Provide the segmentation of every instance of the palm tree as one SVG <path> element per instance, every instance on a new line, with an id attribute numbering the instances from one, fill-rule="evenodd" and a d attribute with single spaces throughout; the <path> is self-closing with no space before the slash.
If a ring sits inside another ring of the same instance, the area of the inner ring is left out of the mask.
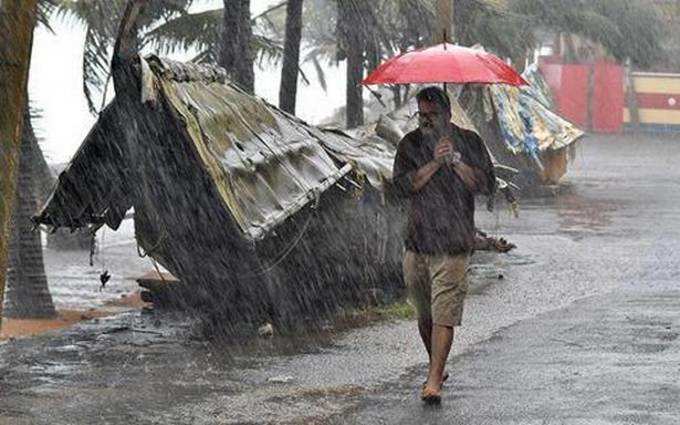
<path id="1" fill-rule="evenodd" d="M 282 69 L 279 98 L 279 107 L 283 110 L 292 114 L 295 114 L 298 75 L 302 29 L 303 0 L 289 0 L 287 5 L 286 14 L 286 20 L 285 37 Z"/>
<path id="2" fill-rule="evenodd" d="M 346 1 L 338 0 L 337 5 L 338 9 L 337 30 L 339 53 L 347 60 L 346 69 L 346 124 L 349 129 L 364 124 L 363 101 L 363 92 L 361 84 L 365 68 L 364 57 L 368 44 L 366 37 L 367 30 L 371 28 L 365 21 L 370 13 L 370 6 L 366 0 L 356 0 Z"/>
<path id="3" fill-rule="evenodd" d="M 7 276 L 7 289 L 5 299 L 5 316 L 16 318 L 50 318 L 55 316 L 56 312 L 48 287 L 43 260 L 43 253 L 40 232 L 35 231 L 31 218 L 38 206 L 39 178 L 38 168 L 40 164 L 37 160 L 42 156 L 31 122 L 31 117 L 27 106 L 24 113 L 21 149 L 19 165 L 19 178 L 17 188 L 14 214 L 12 218 L 12 226 L 9 250 L 9 266 Z"/>
<path id="4" fill-rule="evenodd" d="M 51 188 L 53 180 L 33 130 L 28 100 L 24 110 L 16 195 L 14 213 L 11 220 L 9 244 L 9 266 L 6 281 L 7 289 L 4 301 L 6 316 L 18 318 L 41 318 L 52 317 L 56 314 L 47 283 L 43 260 L 43 254 L 40 233 L 35 231 L 30 219 L 38 206 L 38 202 L 45 200 L 45 192 Z M 53 5 L 50 0 L 44 0 L 38 3 L 36 21 L 49 29 L 47 17 Z"/>
<path id="5" fill-rule="evenodd" d="M 22 113 L 26 103 L 26 90 L 36 6 L 36 0 L 3 0 L 0 4 L 0 77 L 0 104 L 4 108 L 0 114 L 0 147 L 4 153 L 0 157 L 0 300 L 4 299 L 4 290 L 8 248 L 5 236 L 8 232 L 16 188 L 17 163 L 21 140 Z M 0 304 L 0 319 L 2 316 L 2 308 Z"/>
<path id="6" fill-rule="evenodd" d="M 225 68 L 232 77 L 233 81 L 240 85 L 243 89 L 250 93 L 254 93 L 254 80 L 253 57 L 251 46 L 252 30 L 250 12 L 250 0 L 224 0 L 223 17 L 223 22 L 221 30 L 219 65 Z"/>

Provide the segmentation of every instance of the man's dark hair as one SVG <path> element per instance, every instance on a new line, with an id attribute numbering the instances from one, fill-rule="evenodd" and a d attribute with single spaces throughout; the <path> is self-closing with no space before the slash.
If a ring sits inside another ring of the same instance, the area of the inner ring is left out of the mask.
<path id="1" fill-rule="evenodd" d="M 451 108 L 450 100 L 447 94 L 443 90 L 438 87 L 434 86 L 430 86 L 420 90 L 417 94 L 416 98 L 418 102 L 425 101 L 435 103 L 439 105 L 444 111 L 449 112 Z"/>

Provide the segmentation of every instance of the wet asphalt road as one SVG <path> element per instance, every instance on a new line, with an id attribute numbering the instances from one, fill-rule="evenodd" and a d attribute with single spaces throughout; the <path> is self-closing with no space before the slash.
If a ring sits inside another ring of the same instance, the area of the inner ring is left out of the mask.
<path id="1" fill-rule="evenodd" d="M 269 341 L 259 341 L 256 347 L 234 351 L 226 347 L 209 347 L 186 338 L 181 326 L 166 326 L 167 318 L 130 314 L 87 324 L 59 335 L 0 344 L 0 424 L 143 423 L 306 423 L 587 424 L 680 424 L 680 343 L 680 289 L 675 285 L 680 275 L 680 166 L 680 137 L 597 137 L 585 139 L 558 195 L 523 201 L 519 219 L 481 212 L 478 219 L 483 229 L 504 234 L 519 247 L 505 256 L 476 256 L 465 315 L 448 368 L 452 374 L 440 409 L 424 408 L 416 397 L 427 368 L 413 321 L 392 321 L 345 332 L 323 341 L 297 341 L 286 348 Z"/>

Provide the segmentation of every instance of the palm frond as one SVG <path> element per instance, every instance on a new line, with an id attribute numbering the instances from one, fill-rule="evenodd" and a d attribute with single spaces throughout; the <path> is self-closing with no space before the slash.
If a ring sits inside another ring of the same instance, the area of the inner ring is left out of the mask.
<path id="1" fill-rule="evenodd" d="M 324 92 L 327 92 L 327 84 L 325 76 L 325 73 L 321 65 L 317 56 L 311 56 L 310 59 L 314 67 L 317 77 L 317 79 Z"/>
<path id="2" fill-rule="evenodd" d="M 111 47 L 111 39 L 103 35 L 91 27 L 88 27 L 85 38 L 82 68 L 83 72 L 83 90 L 90 112 L 96 115 L 99 111 L 95 106 L 93 95 L 98 92 L 103 93 L 110 72 L 109 65 L 109 51 Z"/>
<path id="3" fill-rule="evenodd" d="M 260 34 L 253 34 L 251 40 L 251 49 L 254 53 L 259 65 L 262 66 L 266 62 L 270 64 L 277 64 L 283 59 L 283 46 L 277 41 Z"/>
<path id="4" fill-rule="evenodd" d="M 55 0 L 55 8 L 52 14 L 58 18 L 83 25 L 86 29 L 83 51 L 83 60 L 82 64 L 83 78 L 83 90 L 90 112 L 94 114 L 98 113 L 95 100 L 95 95 L 104 93 L 109 74 L 111 48 L 115 40 L 118 24 L 121 18 L 126 2 L 125 0 Z M 102 97 L 102 103 L 106 99 Z"/>
<path id="5" fill-rule="evenodd" d="M 285 6 L 287 5 L 287 1 L 282 1 L 270 7 L 261 13 L 253 17 L 251 21 L 255 24 L 257 20 L 266 18 L 271 19 L 273 15 L 275 15 L 274 19 L 280 20 L 281 18 L 285 19 Z"/>
<path id="6" fill-rule="evenodd" d="M 54 34 L 54 31 L 51 26 L 49 21 L 52 14 L 56 11 L 57 7 L 57 0 L 41 0 L 37 2 L 36 16 L 36 20 L 38 24 L 43 26 L 49 31 Z"/>
<path id="7" fill-rule="evenodd" d="M 198 13 L 182 15 L 168 21 L 152 30 L 146 34 L 145 39 L 155 48 L 164 54 L 172 53 L 194 49 L 204 51 L 217 45 L 221 32 L 223 9 L 215 9 Z"/>
<path id="8" fill-rule="evenodd" d="M 217 56 L 214 48 L 209 48 L 200 52 L 189 61 L 196 63 L 202 63 L 213 64 L 217 63 Z"/>

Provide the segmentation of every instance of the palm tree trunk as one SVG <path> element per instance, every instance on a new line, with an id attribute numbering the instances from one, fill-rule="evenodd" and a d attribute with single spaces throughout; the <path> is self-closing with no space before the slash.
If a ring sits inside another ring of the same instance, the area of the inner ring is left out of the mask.
<path id="1" fill-rule="evenodd" d="M 301 35 L 302 31 L 302 14 L 303 0 L 288 0 L 287 7 L 284 50 L 281 80 L 279 98 L 279 107 L 288 113 L 295 114 L 299 63 Z"/>
<path id="2" fill-rule="evenodd" d="M 36 197 L 37 189 L 37 171 L 35 159 L 38 157 L 35 150 L 39 148 L 31 123 L 29 110 L 26 105 L 24 114 L 21 149 L 19 165 L 19 174 L 14 213 L 12 219 L 12 225 L 9 252 L 9 265 L 7 273 L 7 287 L 4 310 L 6 317 L 19 318 L 50 318 L 56 315 L 54 305 L 48 287 L 43 260 L 43 255 L 40 232 L 34 231 L 31 219 L 36 210 L 38 202 Z"/>
<path id="3" fill-rule="evenodd" d="M 33 164 L 34 182 L 34 191 L 39 207 L 43 205 L 48 199 L 55 186 L 55 178 L 52 173 L 42 151 L 37 142 L 37 138 L 33 137 L 34 143 L 32 151 L 31 164 Z"/>
<path id="4" fill-rule="evenodd" d="M 253 65 L 254 59 L 251 46 L 252 32 L 250 10 L 250 0 L 223 0 L 224 6 L 222 33 L 219 60 L 219 65 L 225 68 L 235 82 L 249 93 L 254 94 L 254 72 Z"/>
<path id="5" fill-rule="evenodd" d="M 363 125 L 364 121 L 362 88 L 361 83 L 363 77 L 364 65 L 364 40 L 362 39 L 361 22 L 361 17 L 357 16 L 359 9 L 356 1 L 346 1 L 338 0 L 338 26 L 342 49 L 345 54 L 347 62 L 346 75 L 346 124 L 348 128 L 351 128 Z"/>
<path id="6" fill-rule="evenodd" d="M 347 58 L 346 88 L 347 98 L 347 112 L 346 123 L 348 128 L 353 128 L 364 124 L 363 99 L 361 82 L 363 77 L 363 54 L 359 49 L 351 48 Z"/>
<path id="7" fill-rule="evenodd" d="M 35 20 L 36 0 L 1 0 L 0 5 L 0 103 L 2 110 L 0 114 L 0 190 L 0 300 L 4 299 L 4 291 L 7 263 L 7 239 L 15 194 L 17 166 L 20 147 L 23 110 L 26 102 L 26 90 L 34 24 Z M 0 301 L 0 320 L 2 316 L 2 305 Z"/>

